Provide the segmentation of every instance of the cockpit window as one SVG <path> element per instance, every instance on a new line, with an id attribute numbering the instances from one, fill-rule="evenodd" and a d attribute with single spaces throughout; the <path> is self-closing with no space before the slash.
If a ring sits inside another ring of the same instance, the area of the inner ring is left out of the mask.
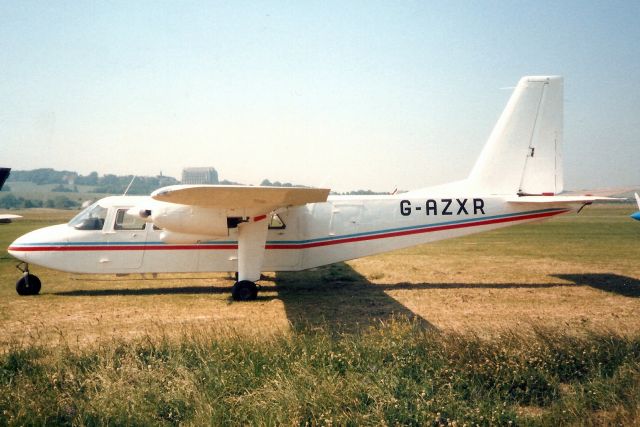
<path id="1" fill-rule="evenodd" d="M 117 212 L 116 218 L 114 226 L 114 230 L 142 230 L 145 228 L 146 222 L 141 218 L 127 213 L 127 209 L 119 209 Z"/>
<path id="2" fill-rule="evenodd" d="M 78 230 L 102 230 L 106 216 L 107 216 L 108 209 L 101 206 L 97 202 L 82 211 L 71 220 L 68 225 L 77 229 Z"/>

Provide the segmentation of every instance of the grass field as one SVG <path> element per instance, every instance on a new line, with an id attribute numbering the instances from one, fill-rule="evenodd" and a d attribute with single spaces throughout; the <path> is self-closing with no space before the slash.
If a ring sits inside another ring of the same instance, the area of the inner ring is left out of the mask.
<path id="1" fill-rule="evenodd" d="M 110 276 L 76 276 L 33 267 L 44 283 L 38 297 L 17 297 L 15 261 L 4 252 L 0 266 L 0 424 L 177 424 L 227 423 L 276 424 L 477 424 L 639 424 L 640 400 L 640 225 L 629 218 L 633 205 L 609 207 L 591 206 L 580 214 L 433 244 L 299 273 L 267 273 L 259 299 L 249 303 L 232 302 L 228 293 L 233 280 L 225 274 L 114 278 Z M 31 229 L 66 220 L 73 212 L 30 210 L 22 221 L 0 226 L 0 247 Z"/>

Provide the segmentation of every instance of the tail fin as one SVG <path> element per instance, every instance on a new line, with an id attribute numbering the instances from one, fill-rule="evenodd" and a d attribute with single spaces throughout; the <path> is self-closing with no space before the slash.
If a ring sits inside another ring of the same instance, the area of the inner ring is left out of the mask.
<path id="1" fill-rule="evenodd" d="M 11 168 L 0 168 L 0 189 L 3 187 L 4 183 L 8 177 L 10 173 Z"/>
<path id="2" fill-rule="evenodd" d="M 563 78 L 558 76 L 530 76 L 521 78 L 471 172 L 468 181 L 476 190 L 491 194 L 552 195 L 563 191 L 563 179 L 561 150 L 563 133 Z"/>

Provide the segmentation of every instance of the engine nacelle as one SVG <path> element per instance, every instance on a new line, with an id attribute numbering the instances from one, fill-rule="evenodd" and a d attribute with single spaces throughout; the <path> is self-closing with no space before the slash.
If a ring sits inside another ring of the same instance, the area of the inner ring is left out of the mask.
<path id="1" fill-rule="evenodd" d="M 228 228 L 226 214 L 222 209 L 173 204 L 163 204 L 155 206 L 152 210 L 150 217 L 155 225 L 167 231 L 174 233 L 197 235 L 196 237 L 206 236 L 211 238 L 228 236 Z"/>

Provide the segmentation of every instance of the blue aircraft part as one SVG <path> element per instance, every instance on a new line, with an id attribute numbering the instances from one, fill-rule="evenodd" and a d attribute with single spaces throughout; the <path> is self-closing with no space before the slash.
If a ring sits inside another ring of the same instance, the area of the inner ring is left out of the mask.
<path id="1" fill-rule="evenodd" d="M 635 214 L 630 215 L 631 217 L 632 218 L 636 220 L 640 221 L 640 211 L 638 212 L 633 213 Z"/>

